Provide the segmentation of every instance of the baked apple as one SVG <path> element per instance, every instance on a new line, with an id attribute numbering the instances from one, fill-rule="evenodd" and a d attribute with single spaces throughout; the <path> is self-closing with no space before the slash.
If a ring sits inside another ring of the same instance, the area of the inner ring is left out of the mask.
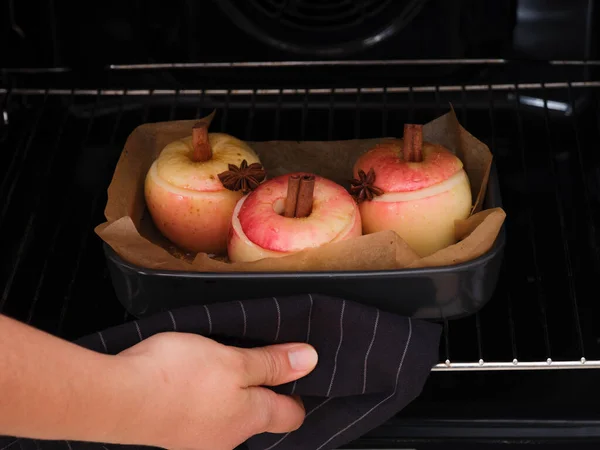
<path id="1" fill-rule="evenodd" d="M 455 243 L 455 220 L 465 219 L 469 216 L 472 205 L 472 196 L 468 177 L 459 158 L 443 146 L 423 141 L 422 125 L 406 124 L 403 139 L 382 143 L 360 156 L 354 166 L 354 178 L 351 191 L 359 204 L 364 234 L 393 229 L 421 258 Z"/>
<path id="2" fill-rule="evenodd" d="M 343 187 L 328 179 L 307 173 L 295 173 L 280 176 L 264 182 L 249 194 L 238 201 L 232 217 L 228 246 L 228 254 L 231 262 L 250 262 L 265 258 L 286 256 L 307 249 L 319 247 L 325 244 L 344 240 L 361 235 L 361 219 L 357 204 Z"/>
<path id="3" fill-rule="evenodd" d="M 195 124 L 191 136 L 172 142 L 165 147 L 151 167 L 145 179 L 145 197 L 147 206 L 153 221 L 161 233 L 180 248 L 192 252 L 203 252 L 211 254 L 225 254 L 227 247 L 228 230 L 235 205 L 242 196 L 265 179 L 265 173 L 255 152 L 241 140 L 227 134 L 207 132 L 212 116 Z"/>

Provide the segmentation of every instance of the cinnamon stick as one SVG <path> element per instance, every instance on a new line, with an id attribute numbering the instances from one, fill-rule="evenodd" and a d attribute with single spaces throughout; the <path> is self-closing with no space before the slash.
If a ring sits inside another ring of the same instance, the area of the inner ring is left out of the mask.
<path id="1" fill-rule="evenodd" d="M 193 151 L 192 156 L 192 160 L 198 162 L 207 161 L 212 158 L 212 149 L 209 141 L 208 130 L 216 113 L 215 109 L 210 114 L 195 123 L 192 129 L 192 145 Z"/>
<path id="2" fill-rule="evenodd" d="M 422 162 L 423 158 L 422 152 L 423 142 L 423 126 L 416 124 L 404 124 L 404 143 L 403 152 L 405 160 L 411 162 Z"/>
<path id="3" fill-rule="evenodd" d="M 312 211 L 313 201 L 313 197 L 315 182 L 315 175 L 304 175 L 300 181 L 300 188 L 299 188 L 297 204 L 296 208 L 295 217 L 299 218 L 308 217 Z"/>
<path id="4" fill-rule="evenodd" d="M 192 144 L 193 148 L 192 159 L 197 162 L 207 161 L 212 158 L 212 149 L 209 142 L 208 129 L 208 125 L 203 122 L 198 122 L 193 126 L 192 133 Z"/>
<path id="5" fill-rule="evenodd" d="M 288 178 L 288 186 L 287 195 L 285 203 L 284 216 L 291 218 L 295 216 L 300 185 L 300 175 L 293 175 Z"/>

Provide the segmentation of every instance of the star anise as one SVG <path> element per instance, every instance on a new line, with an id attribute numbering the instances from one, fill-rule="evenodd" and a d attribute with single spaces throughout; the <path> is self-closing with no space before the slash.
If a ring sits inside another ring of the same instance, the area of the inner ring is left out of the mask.
<path id="1" fill-rule="evenodd" d="M 221 173 L 218 176 L 224 187 L 229 190 L 236 191 L 240 190 L 245 194 L 256 188 L 266 177 L 266 172 L 260 163 L 255 163 L 248 165 L 247 161 L 244 158 L 239 167 L 233 164 L 228 165 L 229 170 Z"/>
<path id="2" fill-rule="evenodd" d="M 366 200 L 371 201 L 376 196 L 382 195 L 384 191 L 374 185 L 376 176 L 372 167 L 366 175 L 363 170 L 359 170 L 358 173 L 359 178 L 351 180 L 350 192 L 357 202 L 360 203 Z"/>

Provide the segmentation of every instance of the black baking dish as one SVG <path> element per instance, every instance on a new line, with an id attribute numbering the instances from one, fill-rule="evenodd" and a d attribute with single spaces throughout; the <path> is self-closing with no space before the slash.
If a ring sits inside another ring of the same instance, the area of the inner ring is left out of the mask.
<path id="1" fill-rule="evenodd" d="M 379 271 L 245 273 L 227 273 L 189 272 L 148 269 L 131 264 L 124 260 L 105 243 L 104 249 L 110 274 L 118 299 L 132 316 L 141 317 L 162 311 L 184 306 L 236 300 L 307 293 L 319 293 L 343 298 L 375 306 L 383 310 L 425 319 L 455 319 L 475 313 L 489 301 L 496 286 L 506 241 L 504 224 L 494 244 L 487 253 L 473 260 L 453 266 Z M 485 209 L 502 206 L 501 196 L 496 168 L 492 165 L 484 206 Z"/>

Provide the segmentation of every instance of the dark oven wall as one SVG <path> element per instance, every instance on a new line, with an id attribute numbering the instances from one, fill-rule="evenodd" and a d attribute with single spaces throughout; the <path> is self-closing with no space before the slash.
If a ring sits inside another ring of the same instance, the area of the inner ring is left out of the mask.
<path id="1" fill-rule="evenodd" d="M 599 15 L 593 10 L 594 0 L 507 0 L 491 2 L 476 0 L 178 0 L 111 0 L 85 2 L 44 0 L 8 0 L 0 3 L 0 68 L 47 67 L 69 67 L 75 69 L 72 80 L 63 87 L 106 86 L 103 69 L 111 65 L 166 63 L 354 59 L 502 58 L 519 60 L 596 59 L 597 24 Z M 206 88 L 309 87 L 334 87 L 380 85 L 454 84 L 500 82 L 519 78 L 523 81 L 536 80 L 544 74 L 532 69 L 508 72 L 497 66 L 496 70 L 483 72 L 475 65 L 414 67 L 402 66 L 355 67 L 350 70 L 329 67 L 291 68 L 281 73 L 268 70 L 241 71 L 173 71 L 166 80 L 158 72 L 110 71 L 110 84 L 131 88 L 164 88 L 165 84 Z M 0 82 L 9 83 L 10 79 L 0 72 Z"/>
<path id="2" fill-rule="evenodd" d="M 588 0 L 566 2 L 543 0 L 484 2 L 477 0 L 250 0 L 171 0 L 167 1 L 111 0 L 86 2 L 43 0 L 9 0 L 0 4 L 0 49 L 2 56 L 0 67 L 59 66 L 95 68 L 109 64 L 166 62 L 265 61 L 336 58 L 341 59 L 523 57 L 571 59 L 582 59 L 589 50 L 585 43 Z"/>

